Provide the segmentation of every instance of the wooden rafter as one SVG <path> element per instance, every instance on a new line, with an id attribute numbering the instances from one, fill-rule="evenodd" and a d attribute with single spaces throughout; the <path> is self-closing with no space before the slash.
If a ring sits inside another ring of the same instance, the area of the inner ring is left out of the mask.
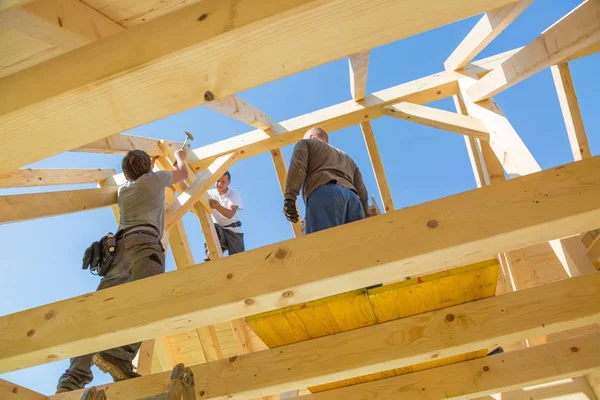
<path id="1" fill-rule="evenodd" d="M 564 120 L 574 160 L 577 161 L 587 157 L 591 157 L 591 153 L 580 109 L 568 63 L 561 63 L 551 67 L 552 74 Z"/>
<path id="2" fill-rule="evenodd" d="M 196 377 L 196 390 L 205 392 L 204 399 L 247 398 L 296 389 L 308 385 L 315 385 L 397 368 L 486 348 L 494 348 L 499 342 L 523 339 L 543 332 L 550 333 L 581 326 L 600 320 L 600 274 L 588 277 L 579 277 L 533 288 L 527 291 L 515 292 L 445 308 L 409 317 L 279 347 L 206 364 L 190 366 Z M 113 391 L 114 400 L 135 398 L 133 394 L 143 397 L 153 395 L 162 389 L 158 382 L 167 381 L 169 372 L 118 382 L 118 390 Z M 597 362 L 598 343 L 588 354 L 591 360 L 584 372 Z M 59 397 L 63 400 L 79 399 L 78 392 Z M 422 340 L 424 331 L 428 340 Z"/>
<path id="3" fill-rule="evenodd" d="M 600 210 L 597 200 L 600 195 L 600 156 L 574 163 L 404 209 L 314 235 L 308 235 L 203 264 L 202 268 L 189 268 L 51 304 L 0 318 L 0 372 L 35 365 L 162 335 L 177 333 L 200 326 L 223 322 L 290 304 L 304 302 L 381 282 L 429 273 L 494 256 L 500 252 L 518 249 L 558 237 L 565 237 L 600 226 Z M 494 214 L 485 207 L 475 208 L 476 204 L 493 204 Z M 57 316 L 59 323 L 43 315 Z M 107 308 L 106 298 L 114 299 Z M 365 245 L 373 251 L 364 252 Z M 339 262 L 350 258 L 351 263 Z"/>
<path id="4" fill-rule="evenodd" d="M 548 29 L 532 42 L 523 48 L 484 77 L 475 85 L 468 90 L 468 94 L 473 101 L 479 101 L 487 99 L 516 84 L 545 68 L 548 68 L 560 62 L 574 53 L 600 41 L 600 3 L 596 0 L 585 0 L 583 3 Z"/>
<path id="5" fill-rule="evenodd" d="M 85 144 L 203 104 L 213 96 L 218 99 L 391 41 L 397 40 L 489 10 L 509 4 L 514 0 L 481 0 L 475 1 L 449 0 L 444 12 L 435 14 L 435 18 L 420 18 L 438 8 L 436 1 L 408 0 L 400 3 L 383 0 L 371 0 L 366 10 L 364 0 L 328 0 L 321 2 L 298 0 L 268 3 L 261 0 L 247 0 L 235 1 L 237 13 L 231 14 L 232 0 L 206 0 L 180 9 L 114 36 L 109 40 L 99 41 L 0 79 L 0 147 L 12 156 L 0 159 L 0 172 L 4 172 Z M 241 51 L 239 43 L 251 43 L 253 51 Z M 22 147 L 23 141 L 36 143 L 35 149 Z M 235 55 L 224 63 L 223 54 Z"/>
<path id="6" fill-rule="evenodd" d="M 532 0 L 521 0 L 515 3 L 485 13 L 473 28 L 444 63 L 446 70 L 457 70 L 467 65 L 513 21 L 534 1 Z"/>
<path id="7" fill-rule="evenodd" d="M 0 13 L 0 25 L 23 33 L 59 48 L 66 52 L 95 41 L 124 31 L 124 28 L 81 1 L 77 0 L 38 0 L 18 8 L 14 8 Z"/>
<path id="8" fill-rule="evenodd" d="M 218 100 L 210 101 L 205 104 L 205 107 L 224 115 L 225 115 L 255 127 L 262 130 L 271 129 L 274 123 L 270 116 L 239 97 L 235 95 L 230 95 Z"/>
<path id="9" fill-rule="evenodd" d="M 388 106 L 383 108 L 386 115 L 401 119 L 418 123 L 436 128 L 445 130 L 485 140 L 489 140 L 489 131 L 479 119 L 464 115 L 430 107 L 404 102 Z"/>
<path id="10" fill-rule="evenodd" d="M 47 400 L 48 397 L 40 393 L 31 390 L 16 384 L 0 379 L 0 399 L 13 400 Z"/>
<path id="11" fill-rule="evenodd" d="M 41 186 L 52 185 L 66 185 L 75 184 L 96 183 L 116 174 L 115 169 L 19 169 L 0 174 L 0 188 Z"/>
<path id="12" fill-rule="evenodd" d="M 383 206 L 386 212 L 394 211 L 395 209 L 391 193 L 385 173 L 373 130 L 370 122 L 367 121 L 360 124 L 363 135 L 377 184 L 380 193 Z"/>
<path id="13" fill-rule="evenodd" d="M 126 154 L 128 151 L 136 149 L 143 150 L 151 156 L 158 156 L 163 154 L 161 149 L 159 146 L 159 140 L 148 138 L 119 134 L 106 137 L 71 150 L 69 151 L 78 152 L 103 153 L 106 154 Z"/>
<path id="14" fill-rule="evenodd" d="M 368 71 L 368 67 L 370 55 L 370 51 L 366 50 L 349 56 L 349 64 L 350 84 L 351 96 L 354 101 L 359 101 L 364 98 L 366 91 L 366 86 Z"/>
<path id="15" fill-rule="evenodd" d="M 4 223 L 22 221 L 39 218 L 73 213 L 111 206 L 117 203 L 117 188 L 99 188 L 97 189 L 87 189 L 40 193 L 9 195 L 0 196 L 0 224 Z"/>

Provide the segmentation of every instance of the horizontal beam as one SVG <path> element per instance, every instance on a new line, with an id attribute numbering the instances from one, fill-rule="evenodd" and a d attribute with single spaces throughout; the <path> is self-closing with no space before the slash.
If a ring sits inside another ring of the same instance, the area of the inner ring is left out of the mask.
<path id="1" fill-rule="evenodd" d="M 600 3 L 596 0 L 586 0 L 567 15 L 548 29 L 532 42 L 523 48 L 484 77 L 467 92 L 474 102 L 487 99 L 520 82 L 532 75 L 559 62 L 580 50 L 584 49 L 600 40 Z"/>
<path id="2" fill-rule="evenodd" d="M 111 188 L 87 189 L 65 191 L 10 195 L 0 196 L 0 224 L 5 223 L 22 221 L 39 218 L 61 215 L 111 206 L 117 203 L 117 188 Z"/>
<path id="3" fill-rule="evenodd" d="M 437 0 L 407 0 L 400 2 L 385 0 L 293 0 L 270 2 L 259 0 L 205 0 L 172 12 L 108 38 L 90 44 L 3 78 L 0 82 L 0 148 L 12 156 L 0 159 L 0 172 L 10 170 L 203 104 L 214 97 L 218 99 L 366 50 L 454 22 L 510 3 L 515 0 L 447 0 L 441 9 Z M 35 148 L 21 146 L 24 142 L 36 144 Z"/>
<path id="4" fill-rule="evenodd" d="M 526 290 L 440 309 L 401 319 L 240 356 L 236 358 L 192 366 L 195 377 L 197 393 L 204 392 L 203 399 L 248 399 L 303 387 L 313 386 L 444 358 L 482 349 L 491 349 L 502 343 L 516 341 L 543 333 L 550 333 L 595 322 L 600 320 L 600 273 L 588 278 L 580 277 Z M 123 382 L 105 387 L 113 394 L 112 400 L 122 400 L 155 395 L 161 384 L 168 382 L 168 372 Z M 60 398 L 62 400 L 80 399 L 77 392 Z M 441 383 L 438 378 L 430 384 Z"/>
<path id="5" fill-rule="evenodd" d="M 250 125 L 262 130 L 271 129 L 274 123 L 271 117 L 267 114 L 235 95 L 232 95 L 216 100 L 205 103 L 205 107 L 212 110 L 235 119 L 239 121 Z"/>
<path id="6" fill-rule="evenodd" d="M 0 399 L 7 400 L 47 400 L 48 397 L 40 393 L 36 392 L 15 384 L 2 379 L 0 379 Z"/>
<path id="7" fill-rule="evenodd" d="M 117 174 L 114 169 L 18 169 L 4 173 L 0 173 L 0 188 L 21 187 L 76 184 L 96 183 Z"/>
<path id="8" fill-rule="evenodd" d="M 261 130 L 256 130 L 192 150 L 195 156 L 200 161 L 229 153 L 233 151 L 243 151 L 239 158 L 246 158 L 292 144 L 300 140 L 308 128 L 317 125 L 328 131 L 333 131 L 383 116 L 382 107 L 403 101 L 409 101 L 415 103 L 422 104 L 445 98 L 457 93 L 457 80 L 461 78 L 460 74 L 453 72 L 441 72 L 368 95 L 358 103 L 351 100 L 281 122 L 277 122 L 269 134 Z M 197 162 L 190 162 L 194 171 L 198 171 Z"/>
<path id="9" fill-rule="evenodd" d="M 376 381 L 337 389 L 300 397 L 298 400 L 363 400 L 373 393 L 377 394 L 377 400 L 395 400 L 400 398 L 404 400 L 429 400 L 474 398 L 576 377 L 581 376 L 600 367 L 600 334 L 593 334 L 501 354 L 490 357 L 481 358 Z"/>
<path id="10" fill-rule="evenodd" d="M 485 13 L 448 58 L 444 63 L 445 70 L 456 70 L 464 67 L 486 47 L 490 43 L 534 1 L 532 0 L 521 0 L 517 2 Z"/>
<path id="11" fill-rule="evenodd" d="M 490 136 L 489 132 L 483 123 L 478 119 L 469 116 L 434 108 L 410 103 L 404 102 L 389 106 L 383 108 L 386 115 L 440 129 L 488 141 Z"/>
<path id="12" fill-rule="evenodd" d="M 34 0 L 0 0 L 0 12 L 3 12 L 11 8 L 16 7 L 20 7 L 27 4 L 32 2 Z"/>
<path id="13" fill-rule="evenodd" d="M 600 156 L 588 159 L 367 219 L 205 263 L 201 268 L 187 268 L 39 307 L 0 318 L 0 373 L 32 366 L 142 340 L 184 332 L 202 326 L 228 321 L 245 316 L 409 276 L 417 276 L 483 260 L 504 252 L 593 229 L 600 224 Z"/>
<path id="14" fill-rule="evenodd" d="M 162 151 L 159 145 L 160 141 L 156 139 L 119 134 L 109 136 L 76 148 L 69 150 L 75 152 L 84 152 L 110 154 L 126 154 L 128 151 L 136 149 L 142 150 L 153 156 L 158 156 L 162 155 Z"/>

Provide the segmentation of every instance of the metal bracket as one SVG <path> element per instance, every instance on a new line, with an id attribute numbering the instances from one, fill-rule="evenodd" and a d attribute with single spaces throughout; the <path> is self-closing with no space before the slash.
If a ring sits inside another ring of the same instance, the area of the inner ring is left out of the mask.
<path id="1" fill-rule="evenodd" d="M 181 363 L 176 365 L 174 369 L 172 370 L 171 379 L 167 393 L 157 395 L 144 398 L 138 400 L 196 400 L 195 387 L 195 382 L 193 373 L 189 367 L 186 367 Z"/>

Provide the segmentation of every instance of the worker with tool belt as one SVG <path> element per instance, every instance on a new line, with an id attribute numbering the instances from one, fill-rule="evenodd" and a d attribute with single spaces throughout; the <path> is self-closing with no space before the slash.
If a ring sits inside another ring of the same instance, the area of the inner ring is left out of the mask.
<path id="1" fill-rule="evenodd" d="M 287 219 L 294 223 L 298 222 L 299 216 L 296 206 L 296 200 L 301 188 L 306 208 L 306 213 L 304 221 L 304 229 L 307 234 L 363 219 L 369 214 L 368 194 L 359 169 L 351 157 L 344 152 L 328 144 L 328 133 L 319 127 L 314 127 L 306 132 L 302 140 L 297 143 L 293 151 L 287 178 L 284 199 L 284 213 Z"/>
<path id="2" fill-rule="evenodd" d="M 229 255 L 245 251 L 244 239 L 244 235 L 241 228 L 242 224 L 239 215 L 238 210 L 243 210 L 243 205 L 240 194 L 229 186 L 231 182 L 231 174 L 227 171 L 217 180 L 215 189 L 208 190 L 209 204 L 212 210 L 211 215 L 222 251 L 227 250 Z M 209 250 L 205 242 L 205 261 L 210 261 Z"/>
<path id="3" fill-rule="evenodd" d="M 118 198 L 117 202 L 120 214 L 119 228 L 115 236 L 108 235 L 87 250 L 84 257 L 84 269 L 89 264 L 102 278 L 98 288 L 100 290 L 163 273 L 165 269 L 165 256 L 161 241 L 164 228 L 165 198 L 165 188 L 182 181 L 188 176 L 184 161 L 186 156 L 185 148 L 175 151 L 175 157 L 178 165 L 174 171 L 153 171 L 154 160 L 143 150 L 130 150 L 122 161 L 122 168 L 127 182 L 118 188 Z M 132 362 L 142 344 L 138 342 L 93 354 L 71 358 L 70 367 L 59 379 L 56 394 L 84 388 L 93 378 L 91 367 L 93 363 L 103 371 L 110 374 L 115 381 L 123 380 L 140 376 L 134 370 Z"/>

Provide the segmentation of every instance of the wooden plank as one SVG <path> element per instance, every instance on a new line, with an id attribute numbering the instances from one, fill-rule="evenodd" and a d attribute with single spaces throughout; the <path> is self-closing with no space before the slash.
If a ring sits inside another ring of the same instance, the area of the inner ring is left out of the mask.
<path id="1" fill-rule="evenodd" d="M 531 4 L 533 0 L 521 0 L 521 1 L 490 11 L 484 14 L 474 27 L 457 47 L 444 63 L 445 70 L 456 70 L 464 67 L 470 62 Z"/>
<path id="2" fill-rule="evenodd" d="M 203 399 L 245 399 L 348 378 L 443 358 L 482 348 L 493 348 L 500 342 L 517 340 L 536 335 L 556 332 L 573 327 L 583 326 L 600 319 L 600 273 L 584 277 L 578 277 L 522 291 L 496 296 L 388 322 L 262 351 L 191 367 L 196 379 L 196 393 L 204 392 Z M 158 383 L 168 382 L 169 372 L 128 380 L 102 387 L 110 389 L 114 400 L 128 399 L 153 395 L 162 389 Z M 61 400 L 80 399 L 80 393 L 72 392 L 62 396 Z M 598 368 L 598 357 L 594 355 L 594 368 Z M 486 357 L 481 360 L 489 363 L 494 357 Z M 437 376 L 439 369 L 432 369 Z M 439 382 L 436 378 L 431 384 Z"/>
<path id="3" fill-rule="evenodd" d="M 195 264 L 189 241 L 182 221 L 180 219 L 171 227 L 169 241 L 177 268 L 181 269 Z"/>
<path id="4" fill-rule="evenodd" d="M 468 90 L 469 97 L 475 102 L 487 99 L 518 83 L 545 68 L 555 65 L 576 52 L 600 41 L 600 3 L 596 0 L 586 0 L 567 15 L 544 32 L 540 36 L 482 78 L 479 82 Z"/>
<path id="5" fill-rule="evenodd" d="M 535 347 L 528 349 L 508 352 L 491 357 L 464 362 L 429 370 L 317 394 L 303 396 L 301 400 L 361 400 L 376 392 L 377 400 L 413 399 L 426 400 L 475 398 L 500 392 L 506 392 L 519 388 L 530 387 L 563 379 L 574 378 L 597 368 L 600 357 L 600 334 L 593 334 Z M 537 397 L 539 393 L 528 390 L 526 398 L 554 398 L 552 391 L 543 397 Z M 509 392 L 501 398 L 514 399 Z"/>
<path id="6" fill-rule="evenodd" d="M 568 63 L 561 63 L 551 67 L 552 74 L 558 96 L 560 106 L 562 111 L 571 148 L 574 160 L 577 161 L 587 157 L 591 157 L 591 153 L 580 109 Z"/>
<path id="7" fill-rule="evenodd" d="M 29 3 L 33 1 L 34 0 L 0 0 L 0 12 L 3 12 L 10 9 L 11 8 L 16 7 L 20 7 Z"/>
<path id="8" fill-rule="evenodd" d="M 600 237 L 597 237 L 587 250 L 587 254 L 590 259 L 595 263 L 600 263 Z"/>
<path id="9" fill-rule="evenodd" d="M 285 187 L 287 179 L 287 168 L 283 159 L 283 156 L 280 149 L 274 149 L 276 150 L 271 150 L 271 154 L 277 177 L 282 195 L 286 194 L 285 193 Z M 298 237 L 302 235 L 302 226 L 300 222 L 295 223 L 289 222 L 292 229 L 294 236 Z"/>
<path id="10" fill-rule="evenodd" d="M 203 104 L 213 96 L 218 99 L 375 47 L 391 42 L 508 4 L 515 0 L 448 0 L 447 7 L 440 9 L 437 0 L 407 0 L 400 3 L 386 0 L 373 0 L 366 3 L 362 0 L 294 0 L 265 2 L 261 0 L 206 0 L 185 7 L 116 35 L 107 40 L 98 41 L 0 80 L 0 147 L 12 156 L 0 159 L 0 171 L 10 170 L 85 144 Z M 35 151 L 23 148 L 22 142 L 36 143 Z M 251 44 L 248 48 L 240 49 L 240 43 Z"/>
<path id="11" fill-rule="evenodd" d="M 365 51 L 354 54 L 348 57 L 349 63 L 350 86 L 352 99 L 355 101 L 360 101 L 365 97 L 369 58 L 370 58 L 370 50 L 365 50 Z"/>
<path id="12" fill-rule="evenodd" d="M 381 197 L 382 202 L 385 212 L 389 212 L 395 209 L 390 189 L 388 184 L 380 154 L 377 145 L 371 123 L 368 121 L 360 124 L 363 135 L 377 184 Z"/>
<path id="13" fill-rule="evenodd" d="M 165 230 L 169 230 L 172 225 L 178 220 L 198 202 L 201 197 L 230 167 L 236 160 L 238 152 L 219 157 L 215 162 L 214 162 L 201 174 L 200 174 L 184 193 L 180 194 L 174 202 L 165 210 Z"/>
<path id="14" fill-rule="evenodd" d="M 330 132 L 376 118 L 384 115 L 382 107 L 403 101 L 422 104 L 445 98 L 457 93 L 457 80 L 463 76 L 454 72 L 441 72 L 368 95 L 359 103 L 351 100 L 284 121 L 278 122 L 269 134 L 261 130 L 256 130 L 192 150 L 198 160 L 210 159 L 234 151 L 243 150 L 240 159 L 283 147 L 298 142 L 308 129 L 317 125 Z M 198 161 L 189 163 L 195 171 L 199 170 Z"/>
<path id="15" fill-rule="evenodd" d="M 42 394 L 10 382 L 2 379 L 0 379 L 0 399 L 7 400 L 46 400 L 49 398 Z"/>
<path id="16" fill-rule="evenodd" d="M 489 133 L 485 126 L 479 119 L 464 115 L 421 105 L 404 102 L 388 106 L 383 108 L 386 115 L 448 131 L 474 137 L 485 140 L 489 140 Z"/>
<path id="17" fill-rule="evenodd" d="M 136 149 L 142 150 L 146 152 L 151 156 L 162 156 L 163 153 L 159 146 L 159 140 L 155 139 L 119 134 L 115 134 L 70 150 L 74 152 L 85 152 L 109 154 L 126 154 L 128 151 Z"/>
<path id="18" fill-rule="evenodd" d="M 23 33 L 55 46 L 63 51 L 67 52 L 95 41 L 124 31 L 124 28 L 81 1 L 77 0 L 38 0 L 18 8 L 13 8 L 0 13 L 0 25 Z"/>
<path id="19" fill-rule="evenodd" d="M 117 173 L 114 169 L 34 169 L 29 168 L 25 169 L 19 169 L 10 171 L 6 173 L 0 173 L 0 188 L 41 186 L 50 185 L 84 184 L 87 183 L 97 183 Z"/>
<path id="20" fill-rule="evenodd" d="M 137 365 L 134 361 L 134 365 L 136 365 L 136 372 L 141 375 L 150 375 L 152 372 L 152 364 L 154 356 L 155 339 L 145 340 L 141 345 L 137 357 Z"/>
<path id="21" fill-rule="evenodd" d="M 61 215 L 111 206 L 117 203 L 117 188 L 99 188 L 97 189 L 88 189 L 52 192 L 26 194 L 8 195 L 0 196 L 0 224 L 5 223 L 22 221 L 52 216 Z"/>
<path id="22" fill-rule="evenodd" d="M 267 114 L 235 95 L 231 95 L 223 98 L 207 102 L 205 107 L 224 115 L 225 115 L 255 127 L 262 130 L 271 129 L 274 123 L 271 117 Z"/>
<path id="23" fill-rule="evenodd" d="M 600 226 L 600 156 L 463 193 L 334 228 L 318 235 L 308 235 L 206 263 L 200 268 L 188 268 L 27 310 L 0 318 L 0 373 L 159 336 L 185 332 L 191 329 L 241 317 L 409 276 L 423 275 L 492 257 L 501 252 L 519 249 L 557 237 L 565 237 Z M 44 315 L 57 316 L 47 320 Z M 367 247 L 373 251 L 363 251 Z"/>

